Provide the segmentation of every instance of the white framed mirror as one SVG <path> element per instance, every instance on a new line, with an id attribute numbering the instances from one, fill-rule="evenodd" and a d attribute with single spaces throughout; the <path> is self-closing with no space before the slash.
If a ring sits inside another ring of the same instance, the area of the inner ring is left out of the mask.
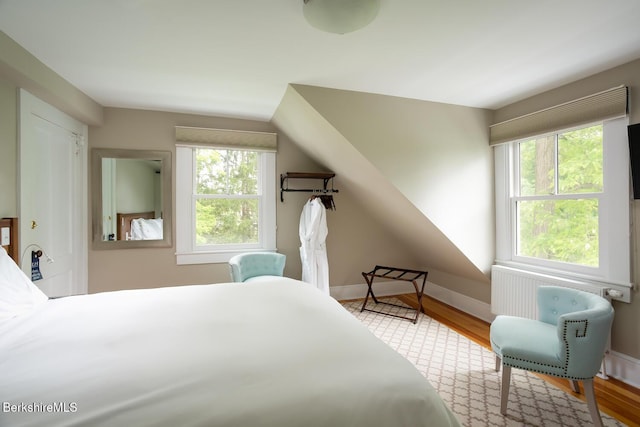
<path id="1" fill-rule="evenodd" d="M 92 150 L 91 172 L 92 208 L 92 232 L 94 249 L 128 249 L 137 248 L 168 247 L 172 246 L 172 206 L 171 173 L 172 167 L 171 152 L 164 151 L 116 149 L 96 149 Z"/>

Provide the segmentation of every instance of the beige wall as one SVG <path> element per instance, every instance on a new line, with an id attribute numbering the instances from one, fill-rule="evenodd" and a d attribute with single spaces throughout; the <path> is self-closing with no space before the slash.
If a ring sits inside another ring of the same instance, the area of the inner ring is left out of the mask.
<path id="1" fill-rule="evenodd" d="M 403 248 L 413 254 L 414 261 L 409 265 L 409 256 L 403 262 L 389 265 L 427 270 L 431 282 L 449 290 L 488 304 L 490 300 L 489 268 L 494 258 L 493 169 L 492 153 L 488 143 L 490 111 L 417 100 L 333 89 L 290 84 L 272 120 L 278 127 L 289 135 L 306 153 L 339 173 L 348 188 L 365 208 L 366 215 L 376 218 L 403 242 Z"/>
<path id="2" fill-rule="evenodd" d="M 495 123 L 575 99 L 620 85 L 627 85 L 630 89 L 629 115 L 631 124 L 640 122 L 640 60 L 630 63 L 535 96 L 503 108 L 495 112 L 494 119 Z M 637 287 L 632 293 L 632 300 L 630 304 L 614 302 L 616 313 L 612 333 L 612 347 L 615 351 L 640 359 L 640 335 L 637 330 L 640 323 L 640 294 Z M 632 231 L 633 257 L 632 267 L 634 271 L 633 278 L 633 283 L 640 283 L 640 255 L 638 251 L 640 247 L 640 201 L 632 201 L 633 225 Z"/>
<path id="3" fill-rule="evenodd" d="M 488 146 L 488 128 L 492 112 L 488 110 L 389 96 L 308 86 L 294 85 L 296 89 L 333 127 L 416 207 L 483 273 L 488 274 L 494 259 L 493 153 Z M 452 273 L 463 269 L 459 265 Z"/>
<path id="4" fill-rule="evenodd" d="M 100 250 L 89 249 L 89 289 L 91 293 L 105 291 L 136 288 L 144 288 L 182 284 L 195 284 L 221 282 L 228 279 L 227 264 L 175 265 L 175 242 L 173 247 L 167 248 Z M 257 131 L 273 131 L 272 127 L 267 123 L 225 119 L 140 110 L 105 108 L 102 125 L 89 127 L 89 149 L 98 148 L 164 150 L 172 152 L 172 161 L 175 166 L 175 125 L 188 126 L 223 128 Z M 172 183 L 175 201 L 175 176 Z M 96 195 L 90 193 L 89 203 Z M 92 220 L 90 211 L 90 224 Z"/>
<path id="5" fill-rule="evenodd" d="M 328 232 L 327 245 L 330 268 L 330 282 L 331 286 L 364 283 L 360 272 L 371 269 L 376 263 L 385 262 L 404 265 L 411 256 L 396 239 L 374 220 L 353 200 L 348 191 L 342 191 L 335 196 L 337 211 L 327 211 Z M 175 265 L 175 247 L 167 248 L 110 250 L 89 250 L 89 291 L 96 292 L 123 289 L 189 284 L 216 283 L 229 281 L 228 264 Z M 103 125 L 89 128 L 89 143 L 91 148 L 126 148 L 164 150 L 172 151 L 175 159 L 174 125 L 274 132 L 271 124 L 262 122 L 180 114 L 125 109 L 105 108 Z M 288 257 L 284 275 L 300 279 L 301 273 L 298 227 L 301 210 L 309 195 L 305 193 L 285 193 L 283 202 L 277 201 L 277 248 Z M 289 171 L 321 171 L 326 169 L 315 163 L 284 135 L 278 136 L 277 174 Z M 335 179 L 335 185 L 339 190 L 340 176 Z"/>
<path id="6" fill-rule="evenodd" d="M 12 84 L 0 78 L 0 193 L 0 218 L 17 216 L 17 103 L 17 88 Z"/>

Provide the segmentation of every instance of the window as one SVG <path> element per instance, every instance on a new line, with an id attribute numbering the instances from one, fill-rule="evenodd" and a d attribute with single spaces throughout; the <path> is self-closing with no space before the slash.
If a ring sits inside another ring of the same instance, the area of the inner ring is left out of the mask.
<path id="1" fill-rule="evenodd" d="M 561 275 L 578 276 L 609 283 L 628 284 L 630 279 L 629 196 L 628 150 L 626 143 L 626 118 L 600 122 L 523 139 L 495 146 L 496 188 L 497 263 L 513 264 L 526 269 L 552 271 Z"/>
<path id="2" fill-rule="evenodd" d="M 258 185 L 259 172 L 258 163 L 259 153 L 252 151 L 203 148 L 195 148 L 194 152 L 195 158 L 195 183 L 193 191 L 193 198 L 195 217 L 195 246 L 199 249 L 206 249 L 232 248 L 238 245 L 251 246 L 259 244 L 260 191 Z"/>
<path id="3" fill-rule="evenodd" d="M 515 257 L 527 257 L 594 267 L 599 266 L 599 228 L 598 224 L 600 197 L 603 191 L 602 124 L 565 132 L 553 134 L 517 142 L 514 147 L 517 180 L 513 200 L 515 210 L 516 238 Z"/>
<path id="4" fill-rule="evenodd" d="M 236 148 L 211 145 L 185 145 L 176 146 L 176 243 L 178 264 L 225 262 L 237 252 L 275 250 L 275 191 L 275 152 L 243 147 Z"/>

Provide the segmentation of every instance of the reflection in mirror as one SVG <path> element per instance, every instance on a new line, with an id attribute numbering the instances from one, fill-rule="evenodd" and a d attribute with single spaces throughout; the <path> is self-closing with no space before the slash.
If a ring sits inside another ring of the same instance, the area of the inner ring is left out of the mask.
<path id="1" fill-rule="evenodd" d="M 170 152 L 154 151 L 94 149 L 92 162 L 93 212 L 93 234 L 94 248 L 110 249 L 120 248 L 171 246 L 171 161 Z"/>
<path id="2" fill-rule="evenodd" d="M 102 158 L 102 171 L 103 229 L 102 240 L 162 240 L 162 220 L 161 168 L 161 160 Z"/>

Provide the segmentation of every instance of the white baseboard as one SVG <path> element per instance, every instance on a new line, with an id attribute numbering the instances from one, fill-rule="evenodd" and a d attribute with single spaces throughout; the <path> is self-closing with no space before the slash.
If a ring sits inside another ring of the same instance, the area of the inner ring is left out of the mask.
<path id="1" fill-rule="evenodd" d="M 394 282 L 396 281 L 380 282 L 375 281 L 374 291 L 376 296 L 388 296 L 405 294 L 410 293 L 415 293 L 415 291 L 412 284 L 408 282 Z M 366 284 L 353 284 L 355 285 L 331 286 L 330 291 L 331 296 L 340 301 L 345 300 L 360 299 L 366 296 L 368 288 Z M 425 288 L 429 285 L 427 284 Z"/>
<path id="2" fill-rule="evenodd" d="M 496 317 L 491 312 L 490 304 L 479 301 L 475 299 L 455 292 L 427 281 L 425 288 L 425 294 L 459 310 L 490 323 Z M 640 388 L 640 361 L 624 354 L 611 351 L 606 358 L 606 367 L 608 375 L 635 387 Z M 389 296 L 415 293 L 412 283 L 406 282 L 388 281 L 390 282 L 375 282 L 374 291 L 376 296 Z M 354 285 L 334 286 L 330 287 L 331 296 L 338 300 L 348 300 L 365 298 L 367 291 L 367 284 L 355 284 Z"/>
<path id="3" fill-rule="evenodd" d="M 605 359 L 607 374 L 608 375 L 626 383 L 636 388 L 640 388 L 640 361 L 624 354 L 613 351 L 610 351 Z"/>
<path id="4" fill-rule="evenodd" d="M 491 312 L 490 304 L 482 302 L 470 297 L 455 292 L 427 281 L 425 288 L 425 294 L 446 304 L 483 320 L 490 323 L 495 317 Z M 386 282 L 375 282 L 374 289 L 375 295 L 380 297 L 416 293 L 413 285 L 409 282 L 388 281 Z M 355 285 L 334 286 L 330 287 L 331 296 L 338 300 L 347 300 L 364 298 L 367 293 L 367 284 L 353 284 Z"/>
<path id="5" fill-rule="evenodd" d="M 495 316 L 491 311 L 491 305 L 459 293 L 450 290 L 432 283 L 428 283 L 425 290 L 425 294 L 452 307 L 471 315 L 484 321 L 490 323 L 494 320 Z"/>

